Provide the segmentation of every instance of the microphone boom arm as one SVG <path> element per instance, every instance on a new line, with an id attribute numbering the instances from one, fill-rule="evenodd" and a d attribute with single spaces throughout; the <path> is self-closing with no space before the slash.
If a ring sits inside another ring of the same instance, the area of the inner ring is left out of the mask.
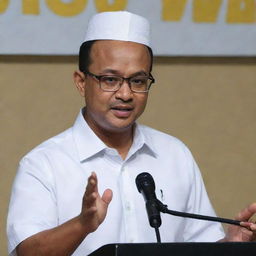
<path id="1" fill-rule="evenodd" d="M 176 216 L 180 217 L 184 217 L 196 219 L 211 221 L 218 222 L 235 225 L 240 226 L 241 226 L 241 222 L 237 220 L 235 220 L 224 218 L 208 216 L 195 214 L 190 213 L 186 213 L 172 210 L 169 210 L 167 205 L 164 205 L 161 201 L 157 200 L 158 205 L 158 209 L 160 212 L 165 213 Z"/>

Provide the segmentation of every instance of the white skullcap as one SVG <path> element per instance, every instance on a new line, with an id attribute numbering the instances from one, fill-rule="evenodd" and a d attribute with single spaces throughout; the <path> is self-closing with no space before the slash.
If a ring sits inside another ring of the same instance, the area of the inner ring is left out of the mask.
<path id="1" fill-rule="evenodd" d="M 84 42 L 94 40 L 114 40 L 129 41 L 138 43 L 143 44 L 150 47 L 150 26 L 148 20 L 138 15 L 125 11 L 117 11 L 115 12 L 104 12 L 94 15 L 91 19 L 88 24 L 86 36 Z"/>

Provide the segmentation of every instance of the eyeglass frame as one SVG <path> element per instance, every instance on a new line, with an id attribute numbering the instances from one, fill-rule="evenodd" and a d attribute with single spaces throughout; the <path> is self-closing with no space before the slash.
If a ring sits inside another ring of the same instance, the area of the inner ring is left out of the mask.
<path id="1" fill-rule="evenodd" d="M 145 93 L 149 91 L 152 84 L 155 83 L 155 80 L 151 73 L 148 74 L 150 75 L 145 75 L 145 77 L 146 77 L 151 81 L 146 91 L 134 91 L 131 87 L 130 79 L 134 78 L 140 75 L 137 75 L 129 77 L 126 78 L 121 76 L 115 75 L 97 75 L 92 73 L 88 71 L 81 71 L 86 75 L 88 75 L 97 79 L 99 83 L 100 89 L 106 92 L 114 92 L 118 91 L 121 87 L 123 85 L 124 81 L 127 81 L 128 83 L 128 85 L 131 91 L 137 93 Z M 101 78 L 103 77 L 117 77 L 122 79 L 122 81 L 119 85 L 116 90 L 106 90 L 102 89 L 101 82 Z"/>

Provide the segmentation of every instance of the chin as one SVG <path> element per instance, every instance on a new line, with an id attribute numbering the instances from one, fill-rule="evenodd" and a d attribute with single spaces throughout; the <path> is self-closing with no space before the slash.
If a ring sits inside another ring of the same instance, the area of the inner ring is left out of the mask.
<path id="1" fill-rule="evenodd" d="M 128 122 L 130 123 L 124 122 L 121 122 L 117 123 L 113 123 L 110 125 L 109 125 L 107 129 L 110 131 L 115 132 L 123 132 L 128 130 L 131 129 L 135 122 Z"/>

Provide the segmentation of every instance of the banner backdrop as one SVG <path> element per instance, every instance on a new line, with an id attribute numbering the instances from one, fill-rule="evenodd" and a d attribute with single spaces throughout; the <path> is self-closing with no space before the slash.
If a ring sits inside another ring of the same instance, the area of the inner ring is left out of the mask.
<path id="1" fill-rule="evenodd" d="M 251 0 L 0 0 L 0 54 L 70 55 L 77 54 L 80 45 L 83 40 L 88 20 L 94 13 L 105 11 L 127 10 L 143 16 L 149 19 L 152 25 L 152 47 L 155 55 L 180 56 L 256 56 L 256 0 Z"/>

